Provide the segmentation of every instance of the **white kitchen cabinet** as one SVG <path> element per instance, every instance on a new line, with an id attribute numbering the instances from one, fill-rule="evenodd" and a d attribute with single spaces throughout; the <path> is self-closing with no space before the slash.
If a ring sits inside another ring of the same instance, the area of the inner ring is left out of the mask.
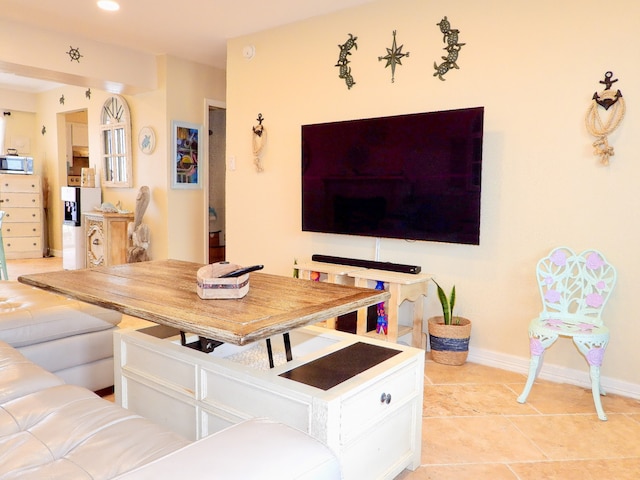
<path id="1" fill-rule="evenodd" d="M 194 440 L 214 433 L 230 425 L 252 417 L 268 417 L 302 430 L 327 444 L 339 456 L 345 480 L 392 479 L 406 468 L 414 469 L 420 466 L 424 361 L 424 350 L 315 327 L 305 327 L 291 332 L 293 361 L 285 362 L 281 337 L 272 338 L 276 362 L 275 368 L 268 369 L 264 341 L 241 347 L 225 344 L 208 354 L 181 345 L 175 330 L 167 334 L 167 327 L 115 332 L 115 400 L 123 406 L 166 426 Z M 334 386 L 330 384 L 341 374 L 345 380 Z"/>
<path id="2" fill-rule="evenodd" d="M 89 143 L 88 138 L 88 125 L 79 123 L 67 123 L 67 141 L 70 146 L 88 147 Z"/>
<path id="3" fill-rule="evenodd" d="M 43 254 L 43 211 L 41 179 L 39 175 L 0 174 L 0 209 L 6 212 L 3 220 L 2 231 L 4 242 L 5 255 L 7 259 L 42 258 Z"/>

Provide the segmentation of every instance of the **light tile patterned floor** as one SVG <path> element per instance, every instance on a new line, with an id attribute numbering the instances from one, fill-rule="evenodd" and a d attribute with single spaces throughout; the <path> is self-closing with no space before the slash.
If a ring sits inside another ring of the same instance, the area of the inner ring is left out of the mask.
<path id="1" fill-rule="evenodd" d="M 469 480 L 610 479 L 640 479 L 640 401 L 614 395 L 606 396 L 601 400 L 609 421 L 600 421 L 596 415 L 590 390 L 575 386 L 539 381 L 534 386 L 525 405 L 517 403 L 516 398 L 523 388 L 526 379 L 523 375 L 470 363 L 457 367 L 445 366 L 426 360 L 423 423 L 422 466 L 414 472 L 404 471 L 396 480 Z"/>
<path id="2" fill-rule="evenodd" d="M 457 367 L 441 365 L 427 360 L 425 367 L 423 423 L 422 464 L 415 472 L 404 471 L 395 480 L 538 480 L 542 479 L 567 480 L 637 480 L 640 476 L 640 401 L 613 395 L 603 397 L 603 406 L 609 421 L 600 421 L 595 413 L 590 390 L 574 386 L 541 381 L 535 384 L 525 405 L 520 404 L 515 400 L 526 382 L 523 375 L 470 363 Z M 60 258 L 37 260 L 13 260 L 8 262 L 9 276 L 12 280 L 22 274 L 62 269 Z M 133 326 L 138 320 L 125 316 L 124 326 Z"/>

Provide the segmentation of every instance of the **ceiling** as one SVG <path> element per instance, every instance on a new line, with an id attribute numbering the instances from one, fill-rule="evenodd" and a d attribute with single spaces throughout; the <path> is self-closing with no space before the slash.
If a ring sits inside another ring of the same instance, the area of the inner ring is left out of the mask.
<path id="1" fill-rule="evenodd" d="M 56 32 L 65 32 L 96 41 L 156 55 L 167 54 L 224 69 L 226 64 L 226 40 L 368 3 L 373 0 L 119 0 L 120 10 L 116 12 L 106 12 L 99 9 L 95 0 L 0 0 L 0 19 Z M 24 79 L 11 74 L 0 74 L 0 87 L 27 92 L 36 92 L 54 88 L 57 84 Z"/>

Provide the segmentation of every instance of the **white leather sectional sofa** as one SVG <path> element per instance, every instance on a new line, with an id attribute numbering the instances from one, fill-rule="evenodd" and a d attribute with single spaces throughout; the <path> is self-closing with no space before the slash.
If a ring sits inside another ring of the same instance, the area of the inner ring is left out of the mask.
<path id="1" fill-rule="evenodd" d="M 138 479 L 226 479 L 260 480 L 277 479 L 328 480 L 341 478 L 338 460 L 327 447 L 306 434 L 284 425 L 266 420 L 249 420 L 193 443 L 168 430 L 101 398 L 83 387 L 65 384 L 61 379 L 30 361 L 7 343 L 0 341 L 0 479 L 42 480 Z"/>
<path id="2" fill-rule="evenodd" d="M 63 297 L 13 281 L 0 281 L 0 339 L 14 347 L 35 363 L 59 376 L 67 383 L 83 386 L 93 391 L 98 391 L 113 386 L 113 333 L 123 316 L 118 312 Z"/>

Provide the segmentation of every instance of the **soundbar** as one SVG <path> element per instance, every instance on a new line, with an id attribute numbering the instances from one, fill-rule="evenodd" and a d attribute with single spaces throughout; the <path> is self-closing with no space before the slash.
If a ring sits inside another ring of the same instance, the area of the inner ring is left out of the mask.
<path id="1" fill-rule="evenodd" d="M 324 255 L 320 254 L 312 254 L 312 261 L 335 264 L 352 266 L 373 269 L 397 272 L 402 273 L 417 274 L 421 272 L 421 267 L 416 265 L 397 264 L 395 263 L 374 261 Z"/>

